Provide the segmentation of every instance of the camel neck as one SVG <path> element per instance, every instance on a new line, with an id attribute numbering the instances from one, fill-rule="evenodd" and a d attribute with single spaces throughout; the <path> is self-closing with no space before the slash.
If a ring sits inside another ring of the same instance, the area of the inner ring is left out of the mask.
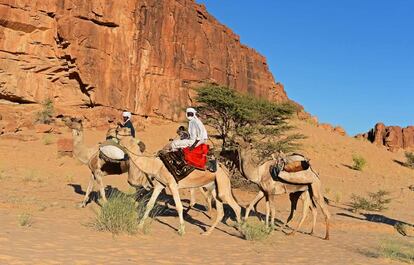
<path id="1" fill-rule="evenodd" d="M 240 150 L 239 148 L 240 161 L 240 165 L 242 173 L 246 178 L 253 182 L 258 183 L 259 181 L 259 175 L 258 168 L 253 161 L 251 152 L 252 151 L 241 148 Z"/>

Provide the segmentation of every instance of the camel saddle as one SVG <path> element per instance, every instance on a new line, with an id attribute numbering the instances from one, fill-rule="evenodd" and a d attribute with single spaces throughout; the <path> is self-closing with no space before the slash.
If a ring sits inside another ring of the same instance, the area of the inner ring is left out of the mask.
<path id="1" fill-rule="evenodd" d="M 309 160 L 304 157 L 304 156 L 297 154 L 293 154 L 292 156 L 300 157 L 298 158 L 302 160 L 298 160 L 294 161 L 288 159 L 288 160 L 285 164 L 279 165 L 277 163 L 272 166 L 269 168 L 271 176 L 275 180 L 281 179 L 279 178 L 279 174 L 282 170 L 283 171 L 290 173 L 294 173 L 302 171 L 309 169 L 310 165 Z"/>
<path id="2" fill-rule="evenodd" d="M 192 172 L 197 169 L 198 170 L 208 170 L 212 172 L 216 172 L 217 168 L 217 163 L 215 159 L 208 160 L 204 168 L 194 166 L 188 163 L 185 158 L 184 152 L 180 149 L 181 150 L 170 152 L 159 152 L 158 155 L 161 160 L 166 167 L 169 171 L 174 177 L 177 182 L 178 182 L 188 176 Z"/>
<path id="3" fill-rule="evenodd" d="M 99 158 L 100 158 L 107 162 L 114 163 L 119 163 L 125 161 L 127 161 L 129 158 L 127 150 L 122 146 L 112 140 L 106 140 L 106 141 L 100 144 L 99 147 Z"/>

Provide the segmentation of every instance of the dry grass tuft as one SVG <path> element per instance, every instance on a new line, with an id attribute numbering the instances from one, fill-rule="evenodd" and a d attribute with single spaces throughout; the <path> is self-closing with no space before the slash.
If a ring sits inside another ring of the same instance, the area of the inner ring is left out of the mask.
<path id="1" fill-rule="evenodd" d="M 257 220 L 253 220 L 255 221 L 247 221 L 241 224 L 239 230 L 242 234 L 245 239 L 251 241 L 260 241 L 265 239 L 269 236 L 273 229 L 273 227 L 267 227 L 264 223 Z"/>
<path id="2" fill-rule="evenodd" d="M 32 216 L 32 215 L 27 213 L 23 213 L 21 214 L 20 214 L 18 218 L 19 224 L 20 226 L 25 227 L 31 227 L 33 223 Z"/>

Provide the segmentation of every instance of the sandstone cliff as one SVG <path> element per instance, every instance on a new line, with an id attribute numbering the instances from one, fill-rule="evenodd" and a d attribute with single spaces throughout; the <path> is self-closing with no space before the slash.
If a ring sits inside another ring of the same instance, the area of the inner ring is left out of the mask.
<path id="1" fill-rule="evenodd" d="M 396 151 L 401 148 L 406 149 L 414 149 L 414 126 L 409 126 L 405 128 L 402 128 L 398 126 L 386 126 L 382 123 L 377 123 L 374 128 L 367 133 L 355 135 L 356 138 L 363 138 L 368 140 L 371 142 L 376 144 L 380 146 L 385 146 L 391 151 Z"/>
<path id="2" fill-rule="evenodd" d="M 232 87 L 240 91 L 280 101 L 288 100 L 283 86 L 275 81 L 267 66 L 265 58 L 252 49 L 241 44 L 238 36 L 207 13 L 204 7 L 191 0 L 47 0 L 0 0 L 0 99 L 22 103 L 37 103 L 46 98 L 52 98 L 57 105 L 67 105 L 108 106 L 118 109 L 126 109 L 141 115 L 157 115 L 176 120 L 182 112 L 182 107 L 191 103 L 193 93 L 191 89 L 206 81 Z"/>

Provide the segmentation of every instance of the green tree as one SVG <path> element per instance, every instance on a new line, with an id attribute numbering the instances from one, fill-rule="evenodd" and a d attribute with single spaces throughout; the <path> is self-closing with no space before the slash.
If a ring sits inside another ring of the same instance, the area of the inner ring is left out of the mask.
<path id="1" fill-rule="evenodd" d="M 217 132 L 219 137 L 222 141 L 222 149 L 231 148 L 236 147 L 236 139 L 241 139 L 245 142 L 252 143 L 260 159 L 267 157 L 273 153 L 280 151 L 288 152 L 298 148 L 297 140 L 305 138 L 300 134 L 287 134 L 287 132 L 293 128 L 288 123 L 296 109 L 294 105 L 289 103 L 278 103 L 242 94 L 236 91 L 226 87 L 213 85 L 207 85 L 197 89 L 197 99 L 199 111 L 206 123 L 213 127 Z"/>

